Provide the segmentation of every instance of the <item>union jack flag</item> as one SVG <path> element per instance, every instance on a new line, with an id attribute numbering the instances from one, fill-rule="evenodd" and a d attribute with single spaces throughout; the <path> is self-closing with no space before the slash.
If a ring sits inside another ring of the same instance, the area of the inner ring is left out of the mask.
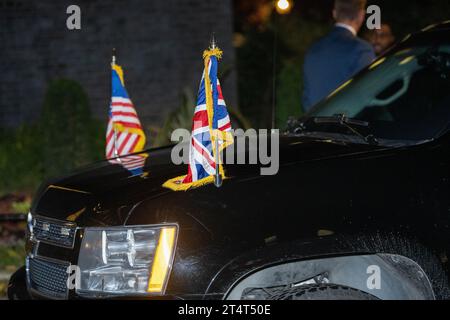
<path id="1" fill-rule="evenodd" d="M 191 139 L 188 172 L 186 176 L 180 177 L 167 181 L 164 186 L 175 191 L 184 190 L 213 182 L 216 171 L 220 168 L 220 173 L 223 177 L 223 168 L 217 162 L 216 152 L 220 153 L 225 148 L 232 142 L 228 135 L 232 129 L 230 119 L 217 74 L 218 68 L 218 60 L 221 56 L 221 51 L 217 49 L 213 50 L 205 51 L 205 69 L 200 84 L 197 100 L 197 104 L 194 112 Z M 218 139 L 219 150 L 216 150 L 215 139 Z"/>
<path id="2" fill-rule="evenodd" d="M 142 174 L 147 154 L 134 154 L 142 151 L 145 145 L 146 138 L 144 133 L 136 111 L 131 101 L 125 88 L 123 76 L 123 71 L 121 67 L 113 63 L 112 68 L 112 97 L 109 112 L 109 119 L 106 136 L 106 158 L 113 164 L 120 164 L 134 175 Z"/>

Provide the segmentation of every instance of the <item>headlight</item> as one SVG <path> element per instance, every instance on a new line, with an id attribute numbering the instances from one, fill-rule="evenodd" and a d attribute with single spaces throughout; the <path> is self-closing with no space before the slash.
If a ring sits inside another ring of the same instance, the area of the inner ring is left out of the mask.
<path id="1" fill-rule="evenodd" d="M 84 233 L 78 261 L 78 266 L 80 270 L 80 281 L 76 292 L 82 295 L 87 296 L 104 295 L 163 294 L 172 265 L 177 234 L 177 226 L 169 226 L 130 227 L 108 228 L 86 228 Z"/>

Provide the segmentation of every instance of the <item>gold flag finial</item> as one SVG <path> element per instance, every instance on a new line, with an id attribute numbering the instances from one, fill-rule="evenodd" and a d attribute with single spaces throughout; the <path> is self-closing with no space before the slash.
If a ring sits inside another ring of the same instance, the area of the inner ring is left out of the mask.
<path id="1" fill-rule="evenodd" d="M 115 65 L 116 63 L 116 50 L 114 47 L 112 50 L 112 65 Z"/>
<path id="2" fill-rule="evenodd" d="M 216 49 L 216 45 L 215 34 L 213 31 L 211 38 L 210 45 L 210 50 L 212 50 Z"/>
<path id="3" fill-rule="evenodd" d="M 211 37 L 210 45 L 208 49 L 209 50 L 205 50 L 203 55 L 204 59 L 208 58 L 212 56 L 216 56 L 218 60 L 222 58 L 222 53 L 223 53 L 217 45 L 216 39 L 215 38 L 215 34 L 213 33 Z"/>

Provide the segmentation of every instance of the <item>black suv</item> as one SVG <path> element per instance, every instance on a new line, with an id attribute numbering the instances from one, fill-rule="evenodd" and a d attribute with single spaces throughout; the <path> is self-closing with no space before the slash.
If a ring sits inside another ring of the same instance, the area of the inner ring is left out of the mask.
<path id="1" fill-rule="evenodd" d="M 227 178 L 220 189 L 210 185 L 185 192 L 174 192 L 162 187 L 163 182 L 186 173 L 186 167 L 171 164 L 171 148 L 149 150 L 144 176 L 131 176 L 119 163 L 101 162 L 45 184 L 39 190 L 29 215 L 26 264 L 11 277 L 8 294 L 11 299 L 46 298 L 54 299 L 113 298 L 234 299 L 449 299 L 448 267 L 447 263 L 450 246 L 450 39 L 450 23 L 430 27 L 406 39 L 319 104 L 303 118 L 290 124 L 290 131 L 280 137 L 280 169 L 276 176 L 261 176 L 258 165 L 225 165 Z"/>

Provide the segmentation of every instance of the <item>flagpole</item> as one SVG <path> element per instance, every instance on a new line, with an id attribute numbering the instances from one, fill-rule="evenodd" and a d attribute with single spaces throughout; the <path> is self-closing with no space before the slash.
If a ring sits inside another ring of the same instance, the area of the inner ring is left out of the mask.
<path id="1" fill-rule="evenodd" d="M 118 150 L 117 145 L 117 134 L 116 127 L 114 123 L 114 121 L 112 121 L 114 136 L 114 154 L 116 158 L 119 158 Z M 112 50 L 112 64 L 111 62 L 112 68 L 116 65 L 116 50 L 114 47 Z M 111 104 L 112 106 L 112 102 L 111 100 Z M 111 86 L 112 88 L 112 85 Z M 120 159 L 119 160 L 120 162 Z"/>
<path id="2" fill-rule="evenodd" d="M 217 188 L 220 188 L 222 185 L 222 178 L 220 172 L 220 161 L 219 140 L 219 136 L 216 131 L 212 133 L 215 134 L 215 142 L 214 146 L 215 152 L 215 170 L 214 183 Z M 212 50 L 216 49 L 216 44 L 214 32 L 212 34 L 210 45 L 210 49 Z M 213 85 L 217 86 L 217 83 L 213 84 Z"/>

